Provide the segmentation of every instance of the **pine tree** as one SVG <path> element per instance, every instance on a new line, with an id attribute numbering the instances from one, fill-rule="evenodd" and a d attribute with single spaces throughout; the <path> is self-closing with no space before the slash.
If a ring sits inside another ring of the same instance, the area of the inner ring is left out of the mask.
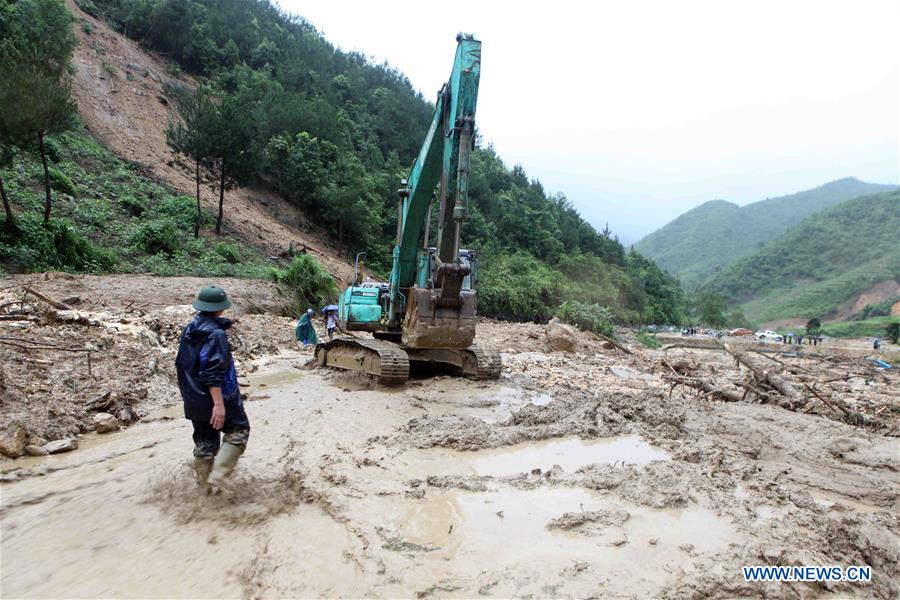
<path id="1" fill-rule="evenodd" d="M 49 224 L 52 205 L 51 186 L 44 141 L 47 135 L 70 127 L 75 110 L 70 91 L 71 83 L 68 68 L 75 41 L 71 26 L 72 16 L 59 0 L 22 0 L 0 8 L 0 70 L 3 74 L 3 85 L 0 89 L 0 143 L 23 145 L 27 139 L 36 140 L 43 164 L 45 190 L 44 225 Z M 7 222 L 11 214 L 11 209 L 7 213 Z M 8 202 L 4 197 L 4 209 Z"/>
<path id="2" fill-rule="evenodd" d="M 194 232 L 195 238 L 199 238 L 199 234 L 202 223 L 202 216 L 200 194 L 200 166 L 208 161 L 212 152 L 210 145 L 210 139 L 213 134 L 213 129 L 216 125 L 217 109 L 203 89 L 178 106 L 182 121 L 174 124 L 170 119 L 165 131 L 166 142 L 175 153 L 185 156 L 193 162 L 196 191 L 196 205 L 197 211 Z"/>

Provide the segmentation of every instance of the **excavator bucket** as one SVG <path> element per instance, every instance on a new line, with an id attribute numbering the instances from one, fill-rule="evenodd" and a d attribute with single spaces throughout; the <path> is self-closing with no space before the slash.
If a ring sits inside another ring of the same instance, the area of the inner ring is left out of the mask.
<path id="1" fill-rule="evenodd" d="M 465 349 L 473 344 L 476 331 L 475 294 L 468 290 L 460 293 L 456 305 L 441 306 L 440 290 L 415 287 L 410 289 L 406 313 L 403 324 L 402 341 L 403 345 L 410 348 L 433 349 Z"/>

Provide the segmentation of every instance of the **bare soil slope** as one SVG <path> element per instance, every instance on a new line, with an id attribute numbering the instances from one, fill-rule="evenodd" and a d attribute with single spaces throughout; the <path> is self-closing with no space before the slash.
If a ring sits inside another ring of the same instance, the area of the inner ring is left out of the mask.
<path id="1" fill-rule="evenodd" d="M 76 17 L 90 23 L 92 32 L 86 33 L 81 26 L 74 28 L 79 40 L 73 58 L 75 77 L 73 89 L 79 114 L 90 132 L 106 146 L 123 158 L 146 166 L 152 175 L 182 193 L 193 197 L 195 191 L 193 173 L 179 166 L 165 142 L 164 129 L 169 119 L 179 119 L 174 99 L 176 89 L 191 90 L 197 85 L 190 77 L 169 75 L 171 65 L 110 28 L 107 24 L 81 11 L 73 0 L 66 0 L 66 4 Z M 335 247 L 308 222 L 300 211 L 275 194 L 263 189 L 242 188 L 225 191 L 225 234 L 239 238 L 270 255 L 277 255 L 285 251 L 291 243 L 298 249 L 304 247 L 315 254 L 327 269 L 343 284 L 352 277 L 352 266 L 337 257 Z M 205 207 L 216 210 L 219 193 L 207 185 L 201 185 L 201 197 Z"/>

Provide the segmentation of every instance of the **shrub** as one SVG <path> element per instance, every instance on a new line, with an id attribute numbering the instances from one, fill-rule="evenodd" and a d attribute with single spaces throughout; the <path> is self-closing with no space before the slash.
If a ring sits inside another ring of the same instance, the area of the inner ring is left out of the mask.
<path id="1" fill-rule="evenodd" d="M 172 255 L 181 245 L 180 234 L 174 222 L 169 219 L 150 219 L 134 226 L 129 237 L 129 242 L 133 248 L 147 254 L 157 254 L 161 252 L 167 255 Z"/>
<path id="2" fill-rule="evenodd" d="M 215 248 L 215 253 L 221 257 L 230 264 L 240 264 L 242 260 L 240 249 L 237 245 L 229 243 L 220 243 Z"/>
<path id="3" fill-rule="evenodd" d="M 648 348 L 655 349 L 660 348 L 661 344 L 654 334 L 653 335 L 643 332 L 641 332 L 636 335 L 636 337 L 639 343 Z"/>
<path id="4" fill-rule="evenodd" d="M 295 301 L 295 309 L 297 315 L 311 307 L 315 309 L 334 301 L 338 294 L 336 286 L 331 274 L 326 271 L 315 258 L 307 254 L 295 257 L 287 269 L 272 269 L 269 274 L 271 279 L 280 286 L 289 290 Z"/>
<path id="5" fill-rule="evenodd" d="M 614 326 L 612 313 L 609 309 L 598 304 L 587 304 L 570 300 L 562 303 L 557 311 L 557 318 L 584 331 L 589 331 L 608 336 L 614 335 Z"/>
<path id="6" fill-rule="evenodd" d="M 76 191 L 74 183 L 61 171 L 51 166 L 48 170 L 51 186 L 54 189 L 62 193 L 72 196 L 76 196 Z"/>
<path id="7" fill-rule="evenodd" d="M 141 216 L 146 210 L 146 205 L 131 194 L 126 194 L 117 200 L 119 207 L 132 216 L 137 217 Z"/>
<path id="8" fill-rule="evenodd" d="M 19 215 L 16 221 L 16 231 L 12 234 L 0 234 L 0 260 L 17 269 L 27 271 L 51 269 L 62 269 L 95 272 L 109 271 L 116 263 L 118 259 L 111 250 L 96 246 L 76 229 L 72 223 L 64 219 L 51 219 L 47 227 L 43 226 L 40 216 L 27 213 Z"/>
<path id="9" fill-rule="evenodd" d="M 44 150 L 47 157 L 50 162 L 57 163 L 61 161 L 61 146 L 59 142 L 55 137 L 44 137 Z"/>

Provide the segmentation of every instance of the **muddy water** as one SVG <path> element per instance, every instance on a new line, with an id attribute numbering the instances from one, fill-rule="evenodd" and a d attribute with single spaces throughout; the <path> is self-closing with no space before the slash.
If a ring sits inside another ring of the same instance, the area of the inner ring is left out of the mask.
<path id="1" fill-rule="evenodd" d="M 198 494 L 190 475 L 190 424 L 180 418 L 180 407 L 166 407 L 151 415 L 152 420 L 107 436 L 84 436 L 80 450 L 64 455 L 4 462 L 0 498 L 3 567 L 0 582 L 5 596 L 54 597 L 421 596 L 623 595 L 656 596 L 727 549 L 748 542 L 740 524 L 698 491 L 686 507 L 654 509 L 580 487 L 558 484 L 523 489 L 504 482 L 503 477 L 560 466 L 566 474 L 595 463 L 616 471 L 671 464 L 669 454 L 635 435 L 589 440 L 567 437 L 472 452 L 414 448 L 384 442 L 412 419 L 428 414 L 460 414 L 495 421 L 537 396 L 507 385 L 453 380 L 414 381 L 404 388 L 380 388 L 365 380 L 297 368 L 297 361 L 273 362 L 247 378 L 248 411 L 253 427 L 249 446 L 235 474 L 236 491 L 211 498 Z M 483 491 L 433 487 L 422 483 L 432 475 L 492 476 Z M 566 529 L 548 528 L 549 523 L 566 515 L 614 513 L 617 521 L 594 520 Z M 755 516 L 759 522 L 782 518 L 786 510 L 761 506 Z M 748 502 L 751 493 L 741 488 L 734 490 L 735 502 Z"/>
<path id="2" fill-rule="evenodd" d="M 367 508 L 371 515 L 391 515 L 390 526 L 383 539 L 384 547 L 406 554 L 413 564 L 406 568 L 421 580 L 477 582 L 479 589 L 487 587 L 500 597 L 522 592 L 522 584 L 535 576 L 541 583 L 536 592 L 553 593 L 555 587 L 585 593 L 595 590 L 599 577 L 606 579 L 605 591 L 612 594 L 653 594 L 666 581 L 668 571 L 681 566 L 687 557 L 685 544 L 695 544 L 689 551 L 714 552 L 724 549 L 733 537 L 731 527 L 709 511 L 702 509 L 679 511 L 655 510 L 613 503 L 588 490 L 539 488 L 532 490 L 503 489 L 485 493 L 461 492 L 439 492 L 427 495 L 425 501 L 397 504 L 386 500 L 373 500 Z M 546 524 L 563 513 L 601 510 L 627 510 L 630 515 L 624 524 L 584 532 L 547 529 Z M 697 534 L 701 529 L 706 533 L 699 541 Z M 504 577 L 510 571 L 516 573 L 514 578 Z M 402 595 L 402 588 L 390 590 Z"/>
<path id="3" fill-rule="evenodd" d="M 548 440 L 532 443 L 516 445 L 501 449 L 473 452 L 470 458 L 474 470 L 480 475 L 500 476 L 516 474 L 526 468 L 548 470 L 557 465 L 567 471 L 574 471 L 584 466 L 598 463 L 643 465 L 656 460 L 669 460 L 669 454 L 652 446 L 636 435 L 626 435 L 610 438 L 586 441 L 576 437 L 570 438 Z"/>

